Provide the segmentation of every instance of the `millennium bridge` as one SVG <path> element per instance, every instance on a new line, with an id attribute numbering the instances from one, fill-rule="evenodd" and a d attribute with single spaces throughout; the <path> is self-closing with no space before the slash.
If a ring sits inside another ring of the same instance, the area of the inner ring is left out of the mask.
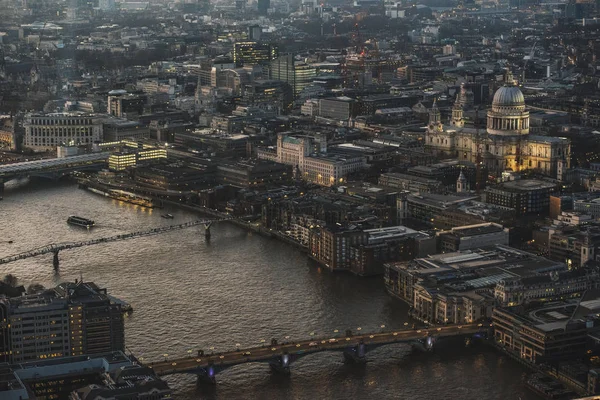
<path id="1" fill-rule="evenodd" d="M 168 359 L 166 354 L 163 361 L 142 364 L 152 368 L 157 375 L 162 376 L 174 374 L 196 374 L 199 380 L 214 383 L 216 374 L 230 367 L 242 364 L 259 362 L 268 363 L 273 371 L 286 374 L 290 372 L 290 365 L 295 361 L 310 354 L 326 351 L 337 351 L 342 352 L 346 362 L 365 362 L 367 352 L 378 347 L 394 343 L 411 342 L 416 343 L 426 350 L 431 350 L 437 340 L 448 337 L 461 336 L 466 339 L 486 337 L 491 324 L 476 324 L 455 325 L 414 329 L 405 329 L 388 332 L 357 334 L 347 331 L 345 337 L 323 338 L 292 342 L 279 343 L 274 339 L 269 343 L 265 343 L 261 346 L 242 349 L 238 348 L 228 352 L 219 353 L 199 351 L 195 354 L 190 354 L 185 357 Z"/>
<path id="2" fill-rule="evenodd" d="M 177 230 L 185 229 L 196 226 L 201 225 L 205 226 L 205 236 L 210 238 L 210 227 L 214 222 L 231 220 L 235 218 L 227 218 L 207 219 L 197 220 L 175 225 L 159 227 L 147 230 L 120 234 L 112 236 L 93 239 L 77 242 L 56 243 L 29 250 L 24 252 L 0 258 L 0 265 L 12 262 L 42 255 L 52 253 L 54 254 L 53 265 L 56 270 L 59 266 L 59 251 L 78 248 L 95 245 L 132 239 L 140 237 L 156 235 Z"/>

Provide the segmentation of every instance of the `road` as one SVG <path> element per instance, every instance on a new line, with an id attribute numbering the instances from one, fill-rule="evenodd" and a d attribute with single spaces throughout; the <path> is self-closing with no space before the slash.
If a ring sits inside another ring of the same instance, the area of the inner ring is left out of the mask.
<path id="1" fill-rule="evenodd" d="M 168 359 L 166 356 L 164 361 L 154 362 L 147 365 L 153 368 L 157 375 L 167 375 L 177 373 L 183 373 L 205 368 L 212 364 L 223 367 L 251 362 L 268 360 L 283 354 L 297 355 L 350 348 L 362 342 L 368 346 L 410 341 L 431 336 L 439 337 L 472 334 L 479 332 L 487 328 L 481 324 L 467 324 L 462 326 L 456 325 L 416 329 L 400 330 L 393 332 L 385 332 L 354 335 L 350 337 L 342 337 L 322 338 L 274 345 L 264 344 L 264 346 L 235 350 L 230 352 L 210 354 L 198 357 L 193 354 L 185 358 Z"/>

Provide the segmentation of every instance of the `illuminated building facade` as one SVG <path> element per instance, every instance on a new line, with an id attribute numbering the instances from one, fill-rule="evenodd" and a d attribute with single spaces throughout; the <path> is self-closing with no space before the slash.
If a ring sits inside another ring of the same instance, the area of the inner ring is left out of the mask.
<path id="1" fill-rule="evenodd" d="M 167 153 L 166 149 L 154 148 L 139 149 L 141 150 L 132 151 L 118 152 L 110 155 L 108 161 L 109 169 L 113 171 L 122 171 L 128 168 L 133 167 L 141 163 L 154 161 L 167 158 Z"/>
<path id="2" fill-rule="evenodd" d="M 25 117 L 24 125 L 25 131 L 24 142 L 24 146 L 35 151 L 46 151 L 53 150 L 60 145 L 90 145 L 103 139 L 103 126 L 101 121 L 93 114 L 80 113 L 41 113 L 39 114 L 30 114 Z"/>
<path id="3" fill-rule="evenodd" d="M 234 50 L 233 54 L 234 62 L 237 67 L 241 67 L 247 65 L 266 64 L 278 57 L 278 47 L 274 44 L 254 42 L 255 41 L 248 41 L 246 42 L 236 42 L 234 45 Z"/>
<path id="4" fill-rule="evenodd" d="M 449 124 L 442 124 L 440 111 L 435 102 L 430 112 L 426 136 L 425 146 L 435 154 L 475 162 L 480 162 L 492 172 L 498 174 L 506 170 L 514 171 L 532 170 L 554 177 L 560 175 L 562 170 L 570 166 L 570 141 L 565 138 L 529 135 L 530 117 L 526 107 L 523 93 L 514 83 L 509 73 L 505 85 L 498 89 L 493 97 L 492 107 L 487 114 L 487 132 L 480 132 L 475 128 L 464 127 L 463 106 L 459 97 L 452 110 L 452 116 Z"/>
<path id="5" fill-rule="evenodd" d="M 295 175 L 309 182 L 324 186 L 331 186 L 345 183 L 347 175 L 365 168 L 366 161 L 364 156 L 346 156 L 326 154 L 326 142 L 319 143 L 322 150 L 319 154 L 313 152 L 313 138 L 306 136 L 295 137 L 284 134 L 279 134 L 277 142 L 277 155 L 275 160 L 280 163 L 291 165 L 293 166 Z"/>

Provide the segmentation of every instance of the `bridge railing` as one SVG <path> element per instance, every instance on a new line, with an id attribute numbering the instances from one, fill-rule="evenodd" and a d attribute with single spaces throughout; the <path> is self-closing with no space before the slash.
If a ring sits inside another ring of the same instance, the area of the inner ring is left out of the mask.
<path id="1" fill-rule="evenodd" d="M 127 233 L 77 242 L 68 242 L 49 244 L 38 248 L 32 249 L 16 254 L 0 258 L 0 264 L 3 264 L 27 258 L 69 249 L 77 248 L 99 244 L 113 242 L 130 239 L 146 236 L 150 236 L 206 224 L 216 222 L 234 219 L 233 217 L 230 218 L 224 218 L 206 219 L 191 221 L 185 223 L 154 228 L 147 230 Z"/>

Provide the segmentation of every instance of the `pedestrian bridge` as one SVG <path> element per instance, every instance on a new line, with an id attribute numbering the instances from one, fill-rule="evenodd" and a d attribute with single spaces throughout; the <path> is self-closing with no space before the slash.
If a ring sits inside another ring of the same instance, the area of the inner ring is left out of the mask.
<path id="1" fill-rule="evenodd" d="M 33 249 L 20 253 L 0 258 L 0 265 L 12 262 L 42 255 L 51 253 L 55 254 L 53 264 L 55 269 L 58 269 L 59 263 L 58 255 L 60 251 L 101 244 L 132 239 L 140 237 L 156 235 L 173 231 L 185 229 L 201 225 L 205 226 L 205 236 L 210 237 L 210 228 L 214 222 L 225 221 L 235 219 L 232 217 L 218 218 L 197 220 L 175 225 L 164 226 L 142 231 L 118 234 L 108 237 L 104 237 L 77 242 L 55 243 Z"/>
<path id="2" fill-rule="evenodd" d="M 346 361 L 355 362 L 364 362 L 366 354 L 369 350 L 388 344 L 416 341 L 426 349 L 431 350 L 436 340 L 446 337 L 457 336 L 474 337 L 472 336 L 486 337 L 490 324 L 477 324 L 456 325 L 415 329 L 398 330 L 391 332 L 382 332 L 352 335 L 348 332 L 345 337 L 331 337 L 278 344 L 274 341 L 259 347 L 240 349 L 222 353 L 214 353 L 206 354 L 202 351 L 185 357 L 168 359 L 166 354 L 164 360 L 146 364 L 154 370 L 156 374 L 160 376 L 185 373 L 198 375 L 199 379 L 214 383 L 216 374 L 230 367 L 241 364 L 257 362 L 267 362 L 275 372 L 289 373 L 290 364 L 300 358 L 309 354 L 326 351 L 342 351 Z"/>

